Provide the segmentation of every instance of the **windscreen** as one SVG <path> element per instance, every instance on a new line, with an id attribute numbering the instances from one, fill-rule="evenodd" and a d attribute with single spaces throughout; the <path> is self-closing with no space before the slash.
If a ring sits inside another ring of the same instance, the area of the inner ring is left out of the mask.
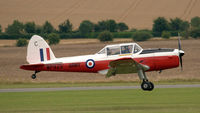
<path id="1" fill-rule="evenodd" d="M 127 54 L 132 53 L 132 51 L 133 45 L 123 45 L 125 46 L 121 46 L 121 54 Z"/>

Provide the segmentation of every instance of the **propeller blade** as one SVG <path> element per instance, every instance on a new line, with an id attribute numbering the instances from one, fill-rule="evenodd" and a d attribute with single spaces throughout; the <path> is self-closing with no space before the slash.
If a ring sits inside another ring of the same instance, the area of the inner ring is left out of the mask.
<path id="1" fill-rule="evenodd" d="M 182 57 L 183 56 L 179 55 L 180 64 L 181 66 L 181 70 L 183 70 Z"/>
<path id="2" fill-rule="evenodd" d="M 181 47 L 180 34 L 178 32 L 178 41 L 179 55 L 179 61 L 181 66 L 181 70 L 183 70 L 183 66 L 182 57 L 184 55 L 184 51 L 182 51 Z"/>
<path id="3" fill-rule="evenodd" d="M 180 35 L 178 33 L 178 46 L 179 50 L 183 50 L 181 48 Z"/>

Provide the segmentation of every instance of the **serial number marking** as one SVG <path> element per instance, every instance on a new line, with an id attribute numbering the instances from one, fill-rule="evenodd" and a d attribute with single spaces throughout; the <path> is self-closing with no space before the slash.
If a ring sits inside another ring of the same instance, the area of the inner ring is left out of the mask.
<path id="1" fill-rule="evenodd" d="M 80 67 L 80 63 L 70 63 L 69 66 L 69 68 Z"/>
<path id="2" fill-rule="evenodd" d="M 49 64 L 45 67 L 49 70 L 62 69 L 63 69 L 63 65 L 61 64 Z"/>

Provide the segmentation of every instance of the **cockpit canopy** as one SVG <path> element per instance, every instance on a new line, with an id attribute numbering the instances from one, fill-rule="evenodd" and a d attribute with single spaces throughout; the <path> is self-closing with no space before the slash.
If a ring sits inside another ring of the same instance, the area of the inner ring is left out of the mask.
<path id="1" fill-rule="evenodd" d="M 123 44 L 109 45 L 105 47 L 96 54 L 105 54 L 109 56 L 112 55 L 127 54 L 134 54 L 140 52 L 142 49 L 138 44 L 134 43 L 127 43 Z"/>

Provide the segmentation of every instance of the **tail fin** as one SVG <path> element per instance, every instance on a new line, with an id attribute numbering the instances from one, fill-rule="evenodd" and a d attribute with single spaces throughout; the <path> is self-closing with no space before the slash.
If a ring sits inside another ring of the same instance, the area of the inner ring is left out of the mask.
<path id="1" fill-rule="evenodd" d="M 29 42 L 27 50 L 27 62 L 31 64 L 39 63 L 50 60 L 55 59 L 55 58 L 54 54 L 49 46 L 43 38 L 37 35 L 33 35 L 35 36 L 32 36 Z"/>

